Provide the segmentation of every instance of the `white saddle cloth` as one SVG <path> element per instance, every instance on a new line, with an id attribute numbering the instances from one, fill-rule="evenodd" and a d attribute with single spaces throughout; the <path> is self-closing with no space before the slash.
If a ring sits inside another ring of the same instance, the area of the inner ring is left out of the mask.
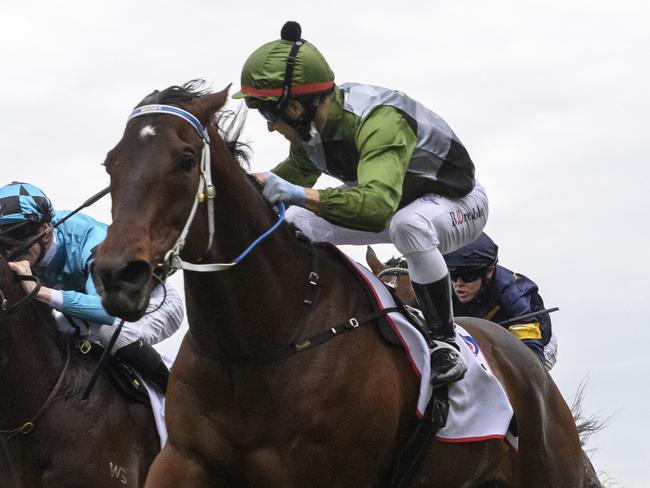
<path id="1" fill-rule="evenodd" d="M 492 372 L 487 360 L 476 341 L 460 326 L 456 325 L 456 341 L 460 348 L 460 352 L 468 366 L 468 371 L 462 380 L 449 385 L 449 411 L 446 425 L 437 432 L 436 439 L 443 442 L 473 442 L 497 438 L 505 438 L 516 450 L 517 438 L 507 431 L 513 417 L 513 409 L 502 386 Z M 419 331 L 400 313 L 393 312 L 386 315 L 386 319 L 404 346 L 407 357 L 415 373 L 421 380 L 416 415 L 421 418 L 432 395 L 430 376 L 430 349 Z M 379 307 L 384 308 L 394 307 L 395 303 L 392 296 L 384 284 L 362 265 L 346 257 L 372 290 Z"/>

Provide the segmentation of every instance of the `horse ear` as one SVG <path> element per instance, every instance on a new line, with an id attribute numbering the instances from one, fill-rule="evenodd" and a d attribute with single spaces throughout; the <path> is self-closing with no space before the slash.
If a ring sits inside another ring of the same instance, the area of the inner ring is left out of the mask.
<path id="1" fill-rule="evenodd" d="M 219 92 L 201 96 L 192 102 L 192 112 L 199 116 L 200 120 L 212 120 L 214 113 L 221 109 L 226 103 L 228 98 L 228 94 L 231 84 L 229 84 L 225 89 Z"/>
<path id="2" fill-rule="evenodd" d="M 146 105 L 152 103 L 154 103 L 156 96 L 160 93 L 159 90 L 155 90 L 149 94 L 142 99 L 137 105 L 137 106 L 141 106 Z"/>
<path id="3" fill-rule="evenodd" d="M 385 267 L 378 258 L 375 253 L 371 246 L 367 246 L 366 257 L 367 264 L 369 265 L 371 270 L 374 275 L 378 275 L 379 272 L 386 268 Z"/>

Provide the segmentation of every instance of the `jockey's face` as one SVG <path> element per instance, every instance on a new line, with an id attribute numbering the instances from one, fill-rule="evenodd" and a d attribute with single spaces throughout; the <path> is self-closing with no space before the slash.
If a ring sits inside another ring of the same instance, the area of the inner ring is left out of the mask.
<path id="1" fill-rule="evenodd" d="M 41 242 L 37 242 L 31 246 L 23 255 L 15 261 L 21 261 L 25 260 L 29 262 L 30 266 L 34 266 L 40 257 L 43 251 L 43 249 L 40 243 Z"/>
<path id="2" fill-rule="evenodd" d="M 267 122 L 267 127 L 270 132 L 277 131 L 293 144 L 300 144 L 301 139 L 296 129 L 283 120 L 276 111 L 274 115 L 272 111 L 266 114 L 264 108 L 260 108 L 260 112 Z M 289 100 L 284 111 L 284 116 L 291 121 L 297 122 L 302 115 L 304 109 L 300 103 L 294 100 Z"/>
<path id="3" fill-rule="evenodd" d="M 458 276 L 451 275 L 453 289 L 460 303 L 465 304 L 469 302 L 475 298 L 481 289 L 483 279 L 491 279 L 494 273 L 494 266 L 491 266 L 478 276 L 472 279 L 466 278 L 467 282 L 463 279 L 462 275 Z"/>
<path id="4" fill-rule="evenodd" d="M 483 278 L 479 277 L 472 281 L 465 282 L 461 277 L 457 277 L 456 280 L 452 281 L 452 285 L 455 293 L 460 303 L 464 304 L 469 302 L 475 298 L 481 287 L 482 281 Z"/>
<path id="5" fill-rule="evenodd" d="M 293 144 L 300 144 L 301 139 L 297 131 L 282 120 L 278 120 L 274 122 L 267 121 L 267 127 L 270 132 L 276 131 L 283 135 L 287 140 Z"/>
<path id="6" fill-rule="evenodd" d="M 53 239 L 53 232 L 49 232 L 31 246 L 20 256 L 14 259 L 14 261 L 28 261 L 30 266 L 34 266 L 49 246 Z M 18 242 L 25 242 L 32 238 L 37 234 L 46 230 L 50 227 L 48 223 L 42 223 L 37 229 L 33 228 L 28 230 L 27 226 L 22 232 L 7 233 L 8 237 L 15 239 Z M 20 246 L 15 244 L 11 249 L 7 249 L 6 252 L 9 253 Z"/>

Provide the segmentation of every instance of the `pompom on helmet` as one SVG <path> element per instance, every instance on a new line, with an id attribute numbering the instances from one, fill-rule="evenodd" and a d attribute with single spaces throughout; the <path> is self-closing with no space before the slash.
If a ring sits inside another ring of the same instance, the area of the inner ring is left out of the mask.
<path id="1" fill-rule="evenodd" d="M 17 182 L 13 182 L 0 188 L 0 234 L 23 234 L 19 230 L 33 229 L 39 224 L 51 222 L 54 216 L 54 211 L 51 203 L 48 197 L 37 187 L 27 183 Z"/>
<path id="2" fill-rule="evenodd" d="M 297 22 L 289 21 L 284 24 L 281 33 L 281 39 L 266 43 L 251 54 L 243 66 L 241 76 L 241 89 L 232 96 L 236 99 L 245 98 L 248 106 L 259 110 L 266 119 L 272 122 L 278 118 L 296 129 L 303 140 L 310 140 L 309 130 L 321 95 L 331 92 L 334 86 L 334 74 L 323 56 L 314 45 L 301 38 L 301 27 Z M 283 114 L 290 97 L 298 97 L 306 111 L 300 121 L 289 120 Z"/>
<path id="3" fill-rule="evenodd" d="M 477 239 L 465 246 L 453 252 L 443 255 L 453 281 L 459 275 L 465 282 L 484 276 L 489 267 L 496 264 L 498 260 L 498 247 L 486 233 L 482 232 Z"/>

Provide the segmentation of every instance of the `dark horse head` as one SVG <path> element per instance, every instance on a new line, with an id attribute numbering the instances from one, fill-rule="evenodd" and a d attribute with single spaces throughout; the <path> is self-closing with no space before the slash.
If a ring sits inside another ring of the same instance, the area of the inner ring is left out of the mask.
<path id="1" fill-rule="evenodd" d="M 196 117 L 198 124 L 193 125 L 182 118 L 167 114 L 146 115 L 130 118 L 120 143 L 108 153 L 105 163 L 106 170 L 111 177 L 112 211 L 113 223 L 110 227 L 107 239 L 100 249 L 95 274 L 98 289 L 103 297 L 102 304 L 109 313 L 131 320 L 141 317 L 145 311 L 156 276 L 157 266 L 161 267 L 166 254 L 177 242 L 181 230 L 188 221 L 195 200 L 199 200 L 197 212 L 191 227 L 193 239 L 183 245 L 183 257 L 199 262 L 208 249 L 209 236 L 203 229 L 207 217 L 205 201 L 207 191 L 196 193 L 205 169 L 201 164 L 206 141 L 199 136 L 202 129 L 212 124 L 216 127 L 216 113 L 227 101 L 227 89 L 217 93 L 210 93 L 200 90 L 200 81 L 196 80 L 180 86 L 173 86 L 160 92 L 155 91 L 140 102 L 137 107 L 157 105 L 181 106 Z M 229 144 L 219 137 L 210 141 L 212 150 L 241 154 L 235 137 Z M 132 217 L 135 208 L 137 218 L 125 218 L 127 214 Z M 155 200 L 149 197 L 153 194 L 157 196 Z"/>

